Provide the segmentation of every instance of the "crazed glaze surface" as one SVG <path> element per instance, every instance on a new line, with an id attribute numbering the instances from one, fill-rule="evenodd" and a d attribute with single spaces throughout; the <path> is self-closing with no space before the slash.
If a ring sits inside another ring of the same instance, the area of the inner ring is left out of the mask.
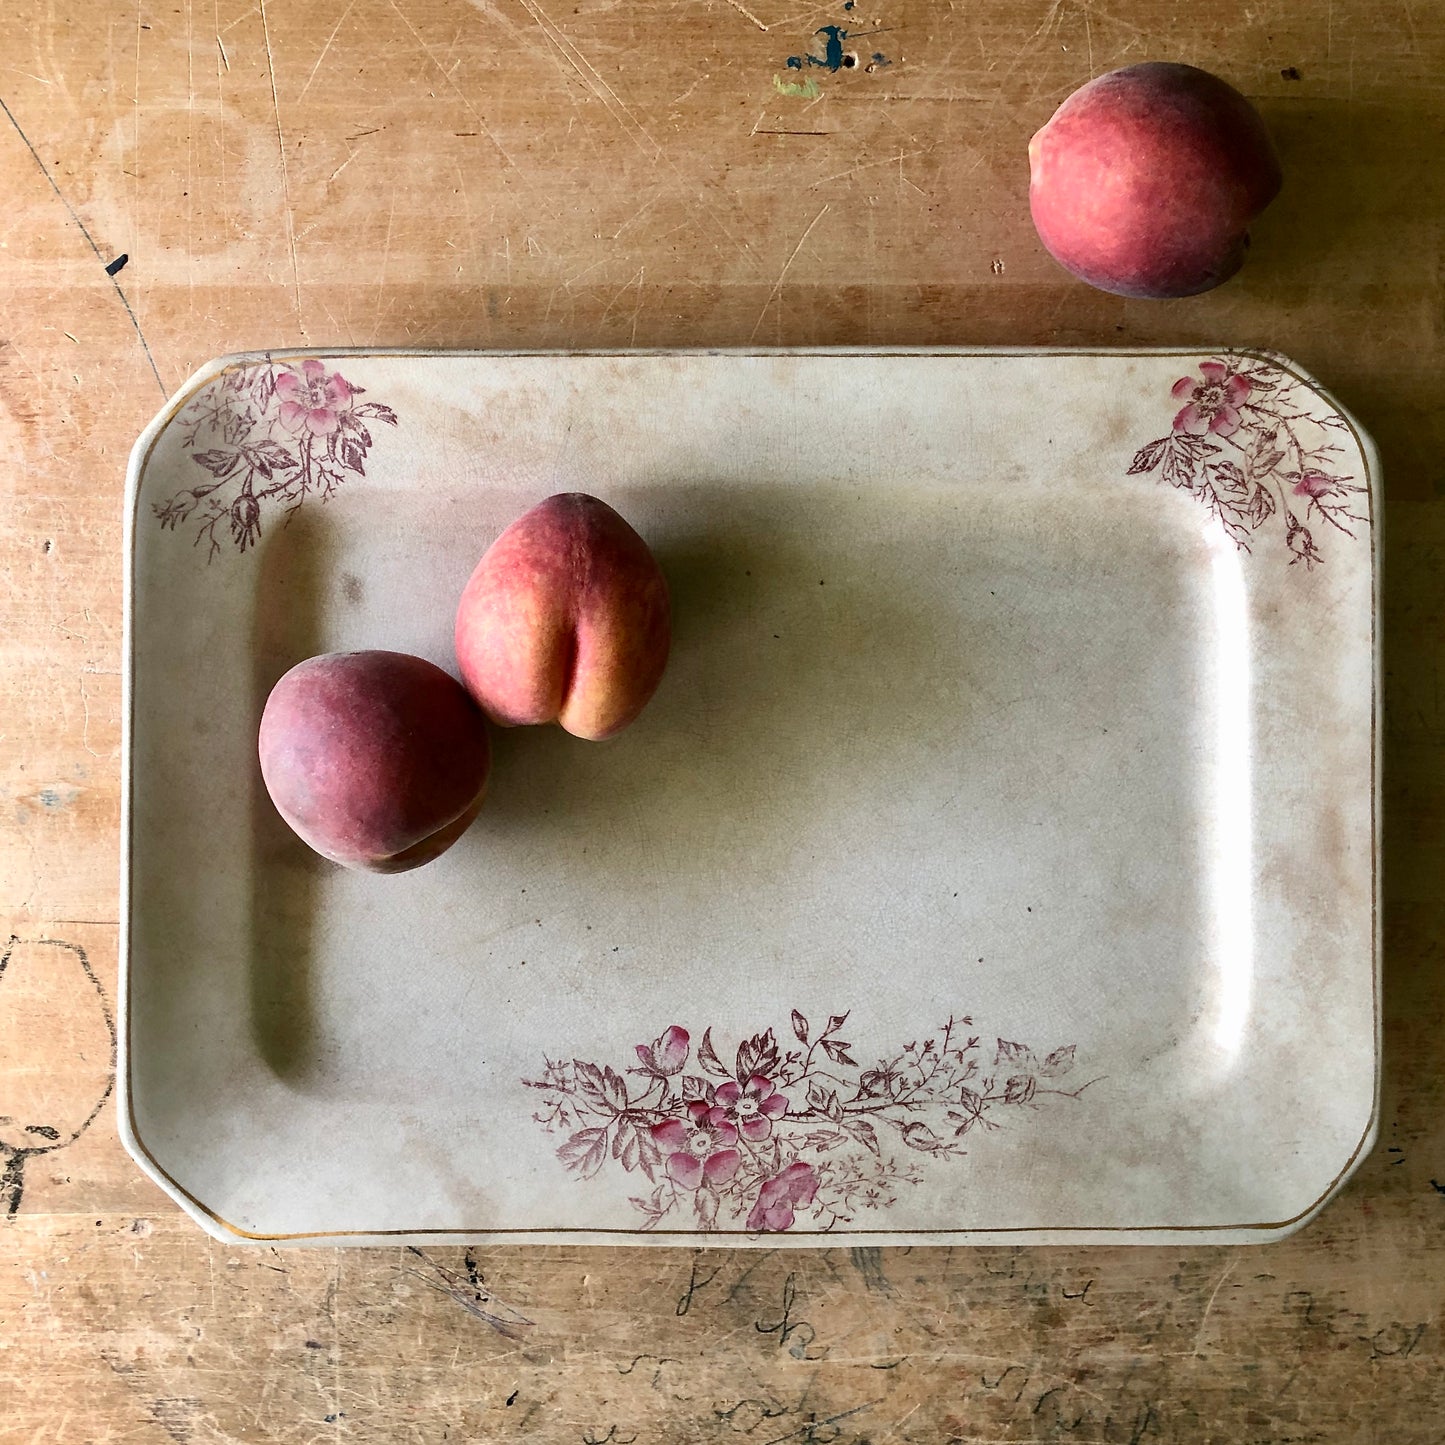
<path id="1" fill-rule="evenodd" d="M 219 474 L 187 445 L 186 408 L 268 365 L 310 376 L 302 358 L 244 358 L 203 372 L 137 445 L 130 559 L 122 1127 L 136 1157 L 219 1236 L 384 1240 L 433 1237 L 734 1242 L 1259 1239 L 1292 1227 L 1322 1203 L 1373 1138 L 1376 1078 L 1376 469 L 1370 444 L 1298 368 L 1264 353 L 497 356 L 355 354 L 317 358 L 315 411 L 343 410 L 358 388 L 395 417 L 330 494 L 258 498 L 259 528 L 213 553 L 162 524 L 176 496 Z M 602 748 L 542 727 L 500 733 L 489 803 L 465 838 L 425 870 L 378 880 L 306 858 L 269 809 L 249 754 L 265 691 L 299 655 L 368 645 L 450 662 L 452 609 L 482 547 L 526 507 L 562 489 L 587 489 L 618 508 L 652 544 L 673 588 L 674 651 L 664 683 L 638 722 Z"/>

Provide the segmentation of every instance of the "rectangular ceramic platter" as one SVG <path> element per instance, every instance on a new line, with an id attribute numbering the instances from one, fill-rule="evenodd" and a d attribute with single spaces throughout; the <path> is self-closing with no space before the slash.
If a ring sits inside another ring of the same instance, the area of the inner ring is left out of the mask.
<path id="1" fill-rule="evenodd" d="M 1172 353 L 293 354 L 225 359 L 194 376 L 139 441 L 130 466 L 122 1129 L 135 1158 L 206 1228 L 224 1239 L 375 1243 L 428 1239 L 725 1243 L 1262 1240 L 1299 1226 L 1337 1189 L 1374 1138 L 1377 1080 L 1377 466 L 1371 445 L 1309 377 L 1272 354 Z M 513 517 L 560 490 L 587 490 L 614 504 L 654 547 L 673 588 L 675 647 L 661 690 L 633 728 L 599 745 L 544 727 L 497 733 L 490 798 L 476 826 L 440 861 L 399 877 L 345 872 L 308 853 L 273 813 L 255 765 L 255 729 L 270 686 L 296 660 L 330 649 L 410 650 L 452 670 L 453 607 L 478 555 Z"/>

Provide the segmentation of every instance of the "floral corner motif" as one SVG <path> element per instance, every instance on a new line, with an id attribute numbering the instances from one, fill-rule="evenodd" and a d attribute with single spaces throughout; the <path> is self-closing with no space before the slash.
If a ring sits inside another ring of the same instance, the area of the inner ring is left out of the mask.
<path id="1" fill-rule="evenodd" d="M 1180 377 L 1171 387 L 1172 400 L 1184 403 L 1175 411 L 1169 432 L 1138 449 L 1127 471 L 1131 475 L 1157 471 L 1163 481 L 1197 498 L 1241 550 L 1250 551 L 1256 536 L 1279 526 L 1291 566 L 1303 562 L 1308 569 L 1326 560 L 1315 533 L 1323 526 L 1351 539 L 1370 522 L 1359 501 L 1366 490 L 1345 467 L 1347 423 L 1288 372 L 1254 356 L 1220 355 L 1200 363 L 1197 373 Z"/>
<path id="2" fill-rule="evenodd" d="M 1094 1079 L 1070 1090 L 1059 1083 L 1075 1069 L 1075 1044 L 1064 1045 L 1041 1057 L 1026 1045 L 997 1039 L 991 1067 L 969 1017 L 951 1017 L 930 1037 L 917 1039 L 865 1069 L 841 1034 L 849 1015 L 833 1015 L 819 1031 L 796 1009 L 789 1018 L 796 1046 L 781 1047 L 773 1028 L 741 1040 L 729 1065 L 719 1056 L 708 1027 L 695 1051 L 689 1030 L 674 1024 L 653 1041 L 634 1046 L 637 1066 L 623 1069 L 578 1059 L 545 1059 L 542 1077 L 521 1081 L 542 1096 L 543 1106 L 532 1118 L 560 1142 L 555 1152 L 566 1170 L 590 1180 L 609 1167 L 645 1178 L 651 1191 L 628 1197 L 646 1231 L 680 1215 L 698 1230 L 739 1229 L 751 1233 L 788 1231 L 801 1217 L 821 1233 L 849 1224 L 863 1211 L 888 1209 L 905 1189 L 923 1183 L 925 1158 L 959 1158 L 970 1131 L 998 1129 L 1001 1108 L 1036 1108 L 1048 1096 L 1077 1099 Z"/>
<path id="3" fill-rule="evenodd" d="M 225 537 L 242 553 L 258 540 L 267 511 L 280 511 L 286 519 L 312 495 L 326 502 L 350 476 L 362 476 L 373 439 L 368 422 L 397 426 L 398 418 L 392 408 L 373 401 L 357 401 L 365 390 L 313 357 L 294 365 L 266 360 L 229 370 L 208 383 L 181 410 L 174 424 L 181 429 L 181 446 L 208 477 L 152 506 L 162 529 L 195 528 L 194 543 L 207 542 L 208 561 L 220 551 Z"/>

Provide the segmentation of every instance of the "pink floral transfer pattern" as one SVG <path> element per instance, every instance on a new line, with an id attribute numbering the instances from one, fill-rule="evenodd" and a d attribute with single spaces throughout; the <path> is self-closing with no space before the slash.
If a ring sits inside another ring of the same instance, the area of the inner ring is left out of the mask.
<path id="1" fill-rule="evenodd" d="M 622 1069 L 581 1060 L 545 1059 L 541 1078 L 522 1080 L 543 1098 L 533 1120 L 560 1141 L 556 1156 L 569 1171 L 589 1180 L 609 1166 L 647 1181 L 642 1192 L 629 1197 L 645 1231 L 669 1219 L 680 1229 L 774 1232 L 788 1230 L 801 1220 L 822 1233 L 852 1222 L 861 1211 L 887 1209 L 904 1189 L 923 1182 L 923 1157 L 959 1158 L 970 1131 L 998 1129 L 1001 1109 L 1037 1109 L 1049 1097 L 1077 1099 L 1094 1080 L 1069 1090 L 1060 1084 L 1075 1068 L 1075 1044 L 1064 1045 L 1041 1057 L 1026 1045 L 997 1039 L 990 1064 L 968 1017 L 949 1018 L 933 1036 L 915 1041 L 864 1069 L 841 1034 L 849 1015 L 833 1015 L 820 1031 L 795 1009 L 790 1024 L 797 1046 L 780 1047 L 772 1028 L 743 1040 L 725 1065 L 707 1028 L 694 1054 L 690 1031 L 674 1024 L 652 1042 L 635 1045 L 638 1066 Z"/>
<path id="2" fill-rule="evenodd" d="M 195 543 L 207 542 L 209 560 L 220 550 L 225 536 L 243 553 L 259 538 L 266 513 L 277 509 L 286 519 L 311 495 L 327 501 L 349 475 L 362 476 L 373 439 L 367 422 L 397 426 L 396 412 L 380 403 L 356 401 L 364 390 L 312 357 L 298 363 L 275 363 L 268 357 L 264 362 L 227 371 L 209 383 L 179 412 L 182 444 L 207 477 L 152 508 L 163 528 L 195 527 Z"/>
<path id="3" fill-rule="evenodd" d="M 1352 539 L 1368 522 L 1363 495 L 1366 491 L 1342 465 L 1345 454 L 1340 435 L 1348 429 L 1342 416 L 1316 403 L 1312 394 L 1292 375 L 1254 357 L 1226 356 L 1212 358 L 1174 383 L 1171 394 L 1177 406 L 1169 433 L 1139 448 L 1128 469 L 1129 475 L 1158 471 L 1163 481 L 1196 497 L 1221 524 L 1238 547 L 1249 552 L 1256 536 L 1273 525 L 1281 528 L 1291 565 L 1302 562 L 1309 568 L 1326 560 L 1319 541 L 1330 531 Z"/>

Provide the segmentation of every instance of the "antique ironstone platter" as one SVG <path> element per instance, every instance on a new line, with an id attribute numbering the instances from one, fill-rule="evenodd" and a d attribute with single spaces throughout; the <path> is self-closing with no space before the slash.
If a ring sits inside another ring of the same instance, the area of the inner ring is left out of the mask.
<path id="1" fill-rule="evenodd" d="M 225 1240 L 374 1243 L 436 1239 L 749 1244 L 1265 1240 L 1298 1227 L 1337 1189 L 1374 1140 L 1378 1070 L 1378 464 L 1369 440 L 1319 385 L 1286 358 L 1255 351 L 1044 352 L 947 350 L 628 354 L 273 353 L 224 358 L 197 372 L 146 430 L 131 456 L 127 510 L 121 1128 L 133 1156 L 205 1228 Z M 675 648 L 661 690 L 633 728 L 599 745 L 545 727 L 498 732 L 488 805 L 465 839 L 432 865 L 397 877 L 347 873 L 308 853 L 271 809 L 255 761 L 255 730 L 268 689 L 292 663 L 320 651 L 381 647 L 417 653 L 453 670 L 452 611 L 474 562 L 506 522 L 562 489 L 604 497 L 649 539 L 674 592 Z"/>

